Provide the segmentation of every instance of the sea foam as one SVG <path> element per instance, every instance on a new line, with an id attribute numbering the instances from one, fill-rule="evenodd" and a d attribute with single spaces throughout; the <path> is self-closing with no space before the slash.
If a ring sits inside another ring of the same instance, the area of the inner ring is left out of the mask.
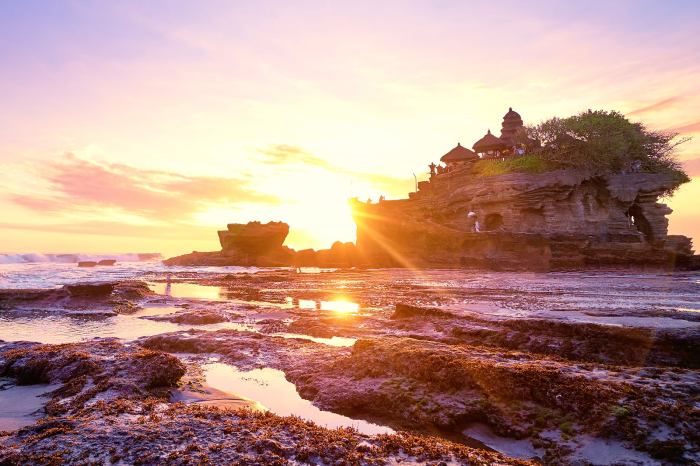
<path id="1" fill-rule="evenodd" d="M 76 263 L 80 261 L 95 261 L 111 259 L 121 262 L 136 262 L 156 260 L 163 258 L 160 253 L 133 253 L 111 254 L 87 254 L 81 253 L 61 254 L 23 253 L 6 253 L 0 255 L 0 264 L 17 264 L 40 263 Z"/>

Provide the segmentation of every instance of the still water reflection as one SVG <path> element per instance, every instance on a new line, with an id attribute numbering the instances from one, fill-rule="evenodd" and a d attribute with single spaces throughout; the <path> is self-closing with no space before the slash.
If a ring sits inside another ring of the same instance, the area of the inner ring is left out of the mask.
<path id="1" fill-rule="evenodd" d="M 178 282 L 176 283 L 152 283 L 148 286 L 154 293 L 175 298 L 183 298 L 200 299 L 214 301 L 223 300 L 225 299 L 222 287 Z"/>
<path id="2" fill-rule="evenodd" d="M 39 413 L 43 406 L 48 400 L 43 395 L 59 387 L 59 385 L 53 385 L 41 384 L 26 386 L 18 386 L 11 383 L 9 381 L 0 379 L 0 431 L 7 430 L 14 430 L 34 423 L 40 417 Z"/>
<path id="3" fill-rule="evenodd" d="M 344 314 L 356 314 L 359 310 L 359 304 L 345 300 L 335 300 L 331 301 L 321 301 L 320 306 L 321 310 L 328 311 L 333 311 L 337 313 Z"/>
<path id="4" fill-rule="evenodd" d="M 297 306 L 299 309 L 310 310 L 314 310 L 331 311 L 340 314 L 354 314 L 358 313 L 360 309 L 360 305 L 345 298 L 337 298 L 339 299 L 317 301 L 308 299 L 298 299 Z M 292 303 L 294 302 L 294 298 L 288 297 L 287 301 Z"/>
<path id="5" fill-rule="evenodd" d="M 252 330 L 248 325 L 231 322 L 205 325 L 182 325 L 175 323 L 140 318 L 148 316 L 169 314 L 181 309 L 174 307 L 152 307 L 130 315 L 102 316 L 74 316 L 63 314 L 46 316 L 6 317 L 0 317 L 0 340 L 9 341 L 29 341 L 52 344 L 72 343 L 97 338 L 113 337 L 128 340 L 170 332 L 180 331 L 184 328 L 197 328 L 207 330 L 232 329 L 239 330 Z"/>
<path id="6" fill-rule="evenodd" d="M 347 427 L 353 427 L 362 433 L 369 434 L 392 433 L 393 429 L 361 420 L 357 420 L 331 412 L 322 410 L 315 406 L 311 402 L 300 397 L 294 384 L 286 380 L 284 372 L 270 368 L 255 369 L 250 371 L 241 371 L 231 365 L 220 363 L 212 363 L 204 366 L 206 383 L 213 388 L 255 401 L 260 409 L 267 409 L 278 415 L 285 416 L 294 415 L 328 428 Z"/>
<path id="7" fill-rule="evenodd" d="M 179 282 L 173 283 L 152 283 L 148 286 L 154 293 L 175 298 L 195 299 L 199 299 L 211 301 L 224 301 L 228 299 L 226 291 L 223 287 Z M 354 314 L 358 313 L 360 309 L 360 305 L 343 297 L 334 299 L 318 301 L 307 299 L 297 299 L 297 307 L 300 309 L 329 311 L 341 314 Z M 293 308 L 295 299 L 288 296 L 283 304 L 267 303 L 261 303 L 268 306 L 272 306 L 284 308 Z"/>

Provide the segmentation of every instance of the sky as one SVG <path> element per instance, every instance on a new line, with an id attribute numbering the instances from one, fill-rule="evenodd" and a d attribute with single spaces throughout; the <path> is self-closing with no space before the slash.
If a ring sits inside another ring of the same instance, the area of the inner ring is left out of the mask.
<path id="1" fill-rule="evenodd" d="M 414 187 L 413 174 L 424 180 L 428 165 L 460 142 L 469 147 L 489 129 L 498 130 L 503 115 L 512 105 L 528 124 L 589 109 L 617 110 L 656 129 L 676 131 L 695 138 L 681 147 L 679 157 L 693 179 L 671 198 L 670 232 L 700 237 L 700 1 L 541 2 L 431 1 L 276 2 L 260 1 L 20 1 L 0 0 L 0 252 L 161 252 L 165 255 L 219 249 L 216 230 L 235 222 L 282 220 L 290 224 L 289 247 L 327 247 L 335 240 L 354 241 L 354 229 L 346 200 L 352 196 L 402 198 Z"/>

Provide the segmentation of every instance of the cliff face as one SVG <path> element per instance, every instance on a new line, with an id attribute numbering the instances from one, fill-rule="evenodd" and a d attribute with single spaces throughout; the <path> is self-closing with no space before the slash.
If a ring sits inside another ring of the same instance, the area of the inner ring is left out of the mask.
<path id="1" fill-rule="evenodd" d="M 430 182 L 419 183 L 419 191 L 410 195 L 409 199 L 368 204 L 353 201 L 353 213 L 357 226 L 357 248 L 369 263 L 382 266 L 479 267 L 502 269 L 548 269 L 600 266 L 643 266 L 666 267 L 682 265 L 693 257 L 689 238 L 667 234 L 669 208 L 658 201 L 663 192 L 674 185 L 671 177 L 659 174 L 633 173 L 602 177 L 574 171 L 559 171 L 536 174 L 512 174 L 477 178 L 466 170 L 434 176 Z M 472 232 L 473 219 L 467 216 L 474 211 L 481 232 Z"/>

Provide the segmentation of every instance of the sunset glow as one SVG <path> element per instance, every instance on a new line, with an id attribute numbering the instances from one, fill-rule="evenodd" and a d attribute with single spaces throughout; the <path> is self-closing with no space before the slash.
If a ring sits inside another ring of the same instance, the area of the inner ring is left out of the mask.
<path id="1" fill-rule="evenodd" d="M 339 314 L 356 314 L 359 310 L 359 304 L 349 301 L 343 298 L 341 298 L 328 301 L 321 301 L 320 305 L 320 309 L 324 311 L 332 311 Z"/>
<path id="2" fill-rule="evenodd" d="M 588 4 L 563 6 L 557 2 L 356 2 L 352 4 L 261 2 L 177 2 L 21 2 L 6 2 L 0 9 L 0 100 L 0 161 L 3 174 L 0 190 L 2 252 L 161 252 L 166 256 L 197 250 L 219 249 L 215 229 L 232 222 L 283 220 L 292 226 L 286 244 L 293 248 L 328 247 L 336 240 L 353 241 L 356 235 L 347 199 L 401 198 L 414 189 L 414 177 L 426 179 L 427 166 L 460 141 L 467 147 L 498 123 L 509 106 L 517 107 L 527 124 L 592 108 L 616 109 L 657 129 L 674 129 L 695 139 L 683 145 L 680 156 L 693 180 L 671 199 L 670 231 L 700 238 L 700 216 L 696 205 L 700 190 L 700 117 L 700 34 L 693 20 L 700 12 L 697 3 L 603 2 L 605 16 Z"/>

